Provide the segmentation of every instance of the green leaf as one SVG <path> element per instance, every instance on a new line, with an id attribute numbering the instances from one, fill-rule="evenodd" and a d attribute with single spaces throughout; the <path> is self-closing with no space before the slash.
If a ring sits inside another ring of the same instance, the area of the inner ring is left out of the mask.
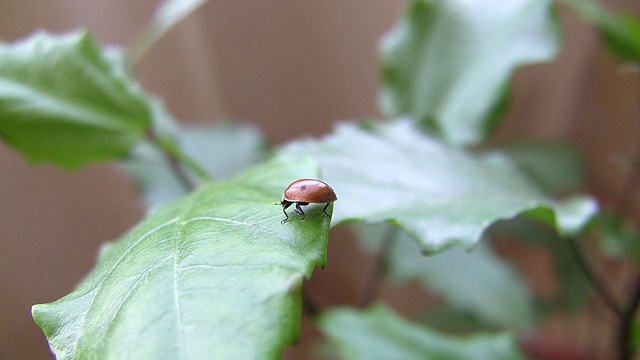
<path id="1" fill-rule="evenodd" d="M 190 155 L 217 179 L 229 178 L 242 170 L 263 160 L 266 155 L 266 143 L 259 130 L 249 125 L 227 122 L 211 125 L 186 127 L 178 140 L 184 145 L 185 152 Z"/>
<path id="2" fill-rule="evenodd" d="M 381 41 L 382 61 L 382 88 L 379 101 L 382 111 L 389 117 L 407 116 L 420 123 L 450 143 L 458 145 L 478 143 L 495 128 L 497 120 L 505 105 L 510 75 L 516 67 L 525 64 L 549 60 L 555 56 L 559 49 L 560 38 L 559 23 L 549 0 L 522 0 L 510 1 L 508 5 L 501 1 L 437 1 L 415 0 L 409 7 L 404 17 Z"/>
<path id="3" fill-rule="evenodd" d="M 413 240 L 404 233 L 397 232 L 392 246 L 385 256 L 385 268 L 390 277 L 400 283 L 417 281 L 430 290 L 440 294 L 449 306 L 468 320 L 472 317 L 475 323 L 485 327 L 498 328 L 526 328 L 531 326 L 533 318 L 533 303 L 525 282 L 509 264 L 495 255 L 489 247 L 481 243 L 470 249 L 454 248 L 432 256 L 424 256 Z M 379 249 L 382 237 L 387 236 L 390 225 L 367 225 L 354 226 L 360 242 L 370 249 Z"/>
<path id="4" fill-rule="evenodd" d="M 469 334 L 480 331 L 487 332 L 496 330 L 495 325 L 488 323 L 479 317 L 475 312 L 456 309 L 446 306 L 437 306 L 420 312 L 416 317 L 416 321 L 430 328 L 435 331 L 440 332 L 454 334 Z"/>
<path id="5" fill-rule="evenodd" d="M 480 244 L 469 251 L 459 247 L 428 257 L 422 256 L 416 244 L 406 237 L 399 239 L 387 257 L 387 266 L 390 276 L 400 282 L 418 281 L 426 287 L 435 291 L 444 297 L 450 306 L 468 313 L 473 313 L 485 323 L 498 327 L 519 328 L 527 328 L 532 325 L 533 315 L 533 304 L 524 281 L 509 264 L 496 256 L 487 245 Z"/>
<path id="6" fill-rule="evenodd" d="M 606 213 L 600 215 L 597 220 L 597 230 L 599 234 L 600 244 L 604 254 L 611 258 L 618 259 L 629 259 L 640 264 L 640 234 L 634 226 L 623 218 L 616 214 L 612 213 Z"/>
<path id="7" fill-rule="evenodd" d="M 97 359 L 275 359 L 281 356 L 284 347 L 298 337 L 301 308 L 300 288 L 303 278 L 310 276 L 315 266 L 324 266 L 326 261 L 327 239 L 330 219 L 323 215 L 320 207 L 310 207 L 305 221 L 293 220 L 281 225 L 282 209 L 274 205 L 280 198 L 282 189 L 293 179 L 301 177 L 318 177 L 318 165 L 312 161 L 288 162 L 277 159 L 245 172 L 233 181 L 222 181 L 211 184 L 188 196 L 161 207 L 119 241 L 107 245 L 102 249 L 96 268 L 72 293 L 53 303 L 33 306 L 33 318 L 48 337 L 51 348 L 58 359 L 86 358 Z"/>
<path id="8" fill-rule="evenodd" d="M 377 305 L 365 311 L 360 311 L 349 309 L 337 309 L 324 313 L 319 319 L 319 324 L 322 331 L 337 347 L 341 358 L 350 360 L 361 359 L 373 360 L 378 359 L 429 359 L 456 360 L 471 359 L 475 360 L 524 359 L 517 346 L 515 339 L 511 336 L 505 334 L 499 335 L 479 335 L 458 338 L 439 334 L 428 329 L 404 320 L 383 305 Z"/>
<path id="9" fill-rule="evenodd" d="M 159 39 L 173 28 L 177 24 L 208 0 L 162 0 L 160 5 L 156 10 L 151 20 L 145 29 L 134 41 L 128 49 L 128 56 L 133 62 L 137 62 L 148 49 Z"/>
<path id="10" fill-rule="evenodd" d="M 151 112 L 147 100 L 134 82 L 124 76 L 121 64 L 114 61 L 114 53 L 104 54 L 91 36 L 84 32 L 60 36 L 38 33 L 23 41 L 13 44 L 0 44 L 0 138 L 23 153 L 26 158 L 33 163 L 50 162 L 67 169 L 74 169 L 91 162 L 111 160 L 122 156 L 135 144 L 141 140 L 151 121 Z"/>
<path id="11" fill-rule="evenodd" d="M 209 125 L 185 126 L 175 132 L 176 140 L 187 155 L 200 164 L 209 174 L 213 174 L 218 179 L 228 179 L 242 170 L 263 160 L 266 155 L 265 141 L 258 130 L 250 126 L 228 122 Z M 175 176 L 160 150 L 148 143 L 144 143 L 137 147 L 122 163 L 123 168 L 135 179 L 141 191 L 143 199 L 149 207 L 153 207 L 189 193 Z"/>
<path id="12" fill-rule="evenodd" d="M 631 13 L 614 14 L 609 12 L 596 2 L 589 0 L 567 0 L 568 3 L 578 15 L 598 28 L 601 38 L 609 52 L 621 61 L 640 64 L 640 20 Z"/>
<path id="13" fill-rule="evenodd" d="M 546 224 L 524 214 L 511 220 L 499 222 L 492 228 L 491 237 L 506 237 L 510 239 L 517 239 L 534 245 L 548 248 L 553 259 L 555 272 L 558 283 L 558 294 L 549 305 L 546 300 L 540 305 L 547 307 L 551 304 L 553 309 L 558 308 L 562 310 L 577 310 L 586 305 L 592 287 L 590 282 L 585 278 L 583 270 L 576 262 L 565 239 L 561 238 L 557 232 Z M 540 309 L 546 311 L 551 309 Z"/>
<path id="14" fill-rule="evenodd" d="M 635 321 L 632 326 L 631 333 L 631 344 L 633 350 L 634 348 L 634 353 L 637 353 L 640 348 L 640 322 L 636 321 Z"/>
<path id="15" fill-rule="evenodd" d="M 504 149 L 521 167 L 526 174 L 543 190 L 550 195 L 564 195 L 584 187 L 586 183 L 586 169 L 583 158 L 576 148 L 560 141 L 538 140 L 520 140 L 509 143 Z"/>
<path id="16" fill-rule="evenodd" d="M 469 246 L 475 244 L 490 225 L 499 220 L 512 218 L 525 211 L 541 218 L 558 229 L 563 234 L 570 234 L 579 230 L 595 212 L 597 207 L 593 199 L 581 197 L 561 203 L 549 199 L 503 154 L 495 152 L 476 154 L 446 145 L 417 131 L 410 121 L 397 121 L 389 124 L 368 123 L 368 129 L 347 124 L 339 126 L 334 133 L 321 140 L 310 140 L 292 143 L 280 151 L 287 156 L 313 156 L 320 162 L 324 179 L 332 185 L 338 197 L 334 218 L 337 223 L 349 221 L 365 221 L 371 223 L 390 222 L 397 225 L 418 241 L 422 249 L 430 253 L 440 251 L 458 244 Z"/>

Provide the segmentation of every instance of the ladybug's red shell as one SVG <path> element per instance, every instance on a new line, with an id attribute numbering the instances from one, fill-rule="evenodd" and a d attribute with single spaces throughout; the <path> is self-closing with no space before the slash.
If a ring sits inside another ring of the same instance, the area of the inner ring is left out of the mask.
<path id="1" fill-rule="evenodd" d="M 299 179 L 290 184 L 285 190 L 283 196 L 283 200 L 298 203 L 329 203 L 337 200 L 337 197 L 333 189 L 329 185 L 322 181 L 314 179 Z"/>

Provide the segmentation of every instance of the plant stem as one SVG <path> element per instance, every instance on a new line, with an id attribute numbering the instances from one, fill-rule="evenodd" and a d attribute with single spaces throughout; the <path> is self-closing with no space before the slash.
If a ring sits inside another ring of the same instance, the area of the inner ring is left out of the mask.
<path id="1" fill-rule="evenodd" d="M 635 315 L 640 305 L 640 277 L 635 280 L 635 286 L 631 294 L 630 300 L 627 306 L 624 310 L 617 336 L 618 336 L 619 359 L 624 360 L 632 359 L 635 354 L 635 350 L 631 344 L 633 325 L 634 325 Z"/>
<path id="2" fill-rule="evenodd" d="M 640 188 L 640 122 L 636 123 L 638 135 L 636 145 L 636 150 L 631 161 L 632 167 L 627 177 L 622 193 L 621 193 L 616 205 L 616 211 L 620 214 L 628 214 L 631 209 L 631 205 L 635 203 L 636 196 L 639 188 Z M 638 83 L 640 86 L 640 81 Z M 640 113 L 640 108 L 638 112 Z"/>
<path id="3" fill-rule="evenodd" d="M 130 64 L 136 65 L 145 54 L 158 40 L 164 36 L 177 24 L 188 16 L 208 0 L 197 0 L 195 1 L 183 1 L 181 5 L 172 4 L 168 1 L 164 1 L 155 11 L 151 19 L 144 28 L 133 40 L 127 48 L 126 54 Z"/>
<path id="4" fill-rule="evenodd" d="M 631 359 L 635 354 L 635 350 L 631 344 L 632 338 L 632 332 L 636 313 L 640 306 L 640 275 L 636 279 L 627 306 L 623 309 L 620 323 L 617 334 L 617 341 L 619 353 L 619 359 L 624 360 Z M 633 156 L 632 165 L 633 167 L 628 175 L 624 189 L 617 203 L 616 209 L 619 214 L 627 214 L 636 209 L 632 209 L 632 204 L 634 204 L 638 190 L 640 187 L 640 122 L 637 122 L 636 152 Z M 640 115 L 640 101 L 636 102 L 637 108 L 637 114 Z M 640 97 L 640 78 L 637 82 L 639 94 Z"/>
<path id="5" fill-rule="evenodd" d="M 614 297 L 612 292 L 607 287 L 603 281 L 596 275 L 588 261 L 577 243 L 576 239 L 569 239 L 568 244 L 570 251 L 578 265 L 587 279 L 589 281 L 605 303 L 615 314 L 619 319 L 623 319 L 625 314 L 621 306 Z"/>
<path id="6" fill-rule="evenodd" d="M 186 170 L 187 168 L 196 175 L 201 182 L 213 181 L 208 173 L 187 154 L 182 151 L 172 140 L 159 137 L 152 131 L 147 132 L 147 137 L 151 142 L 155 146 L 163 153 L 171 169 L 181 183 L 187 191 L 191 191 L 197 187 L 197 185 L 191 178 Z"/>
<path id="7" fill-rule="evenodd" d="M 303 311 L 307 313 L 309 316 L 313 317 L 320 313 L 321 309 L 313 300 L 311 296 L 305 291 L 304 286 L 301 291 L 302 293 L 302 301 Z"/>
<path id="8" fill-rule="evenodd" d="M 371 304 L 376 297 L 380 287 L 384 273 L 385 261 L 386 258 L 395 241 L 398 230 L 398 228 L 388 224 L 381 244 L 370 273 L 365 285 L 360 301 L 360 307 L 366 307 Z"/>
<path id="9" fill-rule="evenodd" d="M 177 158 L 168 153 L 164 152 L 164 156 L 167 163 L 174 174 L 186 192 L 194 191 L 197 185 L 185 170 L 185 169 L 180 163 Z"/>

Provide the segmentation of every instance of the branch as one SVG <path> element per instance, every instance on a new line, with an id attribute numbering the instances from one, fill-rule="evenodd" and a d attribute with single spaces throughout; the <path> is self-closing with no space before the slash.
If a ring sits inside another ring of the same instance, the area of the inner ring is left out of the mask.
<path id="1" fill-rule="evenodd" d="M 308 294 L 304 287 L 302 287 L 301 291 L 303 311 L 309 315 L 309 316 L 314 317 L 320 313 L 322 309 L 321 308 L 318 304 L 316 304 L 312 297 Z"/>
<path id="2" fill-rule="evenodd" d="M 635 354 L 635 350 L 632 345 L 631 342 L 633 326 L 636 312 L 640 306 L 640 278 L 637 278 L 635 282 L 635 287 L 632 292 L 630 300 L 623 312 L 623 317 L 618 332 L 618 348 L 620 352 L 619 359 L 624 360 L 632 359 Z"/>
<path id="3" fill-rule="evenodd" d="M 185 169 L 181 164 L 177 158 L 169 153 L 163 152 L 165 159 L 171 170 L 177 178 L 180 183 L 187 192 L 193 191 L 197 186 L 197 185 L 189 175 Z"/>
<path id="4" fill-rule="evenodd" d="M 367 280 L 360 300 L 360 304 L 362 307 L 366 307 L 371 304 L 376 297 L 380 288 L 382 280 L 384 274 L 385 260 L 395 241 L 398 230 L 396 226 L 387 225 L 387 228 L 383 238 L 382 243 L 374 261 L 371 271 Z"/>
<path id="5" fill-rule="evenodd" d="M 183 1 L 179 5 L 177 1 L 164 1 L 155 11 L 151 19 L 144 28 L 133 40 L 126 49 L 126 54 L 130 65 L 132 66 L 138 63 L 145 54 L 158 40 L 164 36 L 176 25 L 183 20 L 208 0 L 193 0 L 191 1 Z"/>
<path id="6" fill-rule="evenodd" d="M 615 314 L 620 320 L 624 319 L 625 313 L 621 305 L 617 301 L 610 290 L 601 279 L 597 276 L 577 243 L 575 239 L 569 239 L 568 244 L 570 251 L 578 265 L 587 279 L 589 281 L 605 303 Z"/>
<path id="7" fill-rule="evenodd" d="M 619 359 L 624 360 L 631 359 L 635 354 L 635 350 L 632 344 L 632 331 L 636 313 L 640 306 L 640 276 L 635 281 L 635 286 L 631 293 L 629 301 L 627 305 L 623 310 L 620 324 L 617 335 L 617 339 L 619 354 Z M 634 200 L 640 187 L 640 123 L 636 123 L 638 132 L 637 141 L 637 148 L 632 163 L 633 167 L 628 176 L 626 184 L 624 189 L 617 204 L 617 211 L 621 214 L 625 214 L 632 210 L 631 205 L 636 203 Z M 640 102 L 636 102 L 638 109 L 638 113 L 640 116 Z M 637 83 L 639 92 L 640 92 L 640 78 Z"/>
<path id="8" fill-rule="evenodd" d="M 154 131 L 151 130 L 147 132 L 147 137 L 154 146 L 162 152 L 170 168 L 187 191 L 191 191 L 197 187 L 197 185 L 192 179 L 187 170 L 187 169 L 194 173 L 201 182 L 207 182 L 212 180 L 208 173 L 188 155 L 181 150 L 172 140 L 163 138 L 156 135 Z"/>

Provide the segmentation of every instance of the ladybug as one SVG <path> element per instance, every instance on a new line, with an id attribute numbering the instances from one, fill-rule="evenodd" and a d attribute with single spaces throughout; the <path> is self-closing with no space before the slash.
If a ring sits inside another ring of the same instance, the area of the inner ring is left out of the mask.
<path id="1" fill-rule="evenodd" d="M 286 223 L 289 219 L 286 209 L 295 203 L 295 212 L 301 215 L 303 221 L 305 218 L 305 214 L 301 206 L 307 205 L 311 203 L 326 203 L 323 209 L 323 213 L 327 216 L 331 216 L 326 211 L 326 210 L 330 203 L 336 201 L 337 197 L 333 189 L 326 183 L 320 180 L 314 179 L 299 179 L 290 184 L 285 190 L 283 194 L 282 201 L 277 205 L 281 205 L 286 218 L 281 221 L 282 224 Z"/>

